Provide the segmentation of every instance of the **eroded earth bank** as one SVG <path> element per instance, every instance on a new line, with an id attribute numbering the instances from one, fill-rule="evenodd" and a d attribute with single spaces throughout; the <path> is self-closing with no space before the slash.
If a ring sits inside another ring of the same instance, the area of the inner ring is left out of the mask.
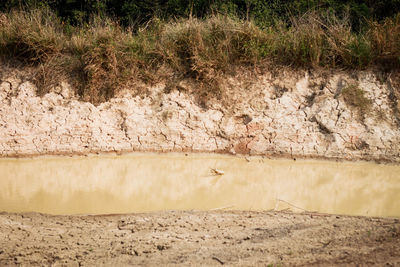
<path id="1" fill-rule="evenodd" d="M 47 154 L 81 154 L 97 152 L 166 151 L 199 151 L 299 157 L 330 158 L 353 160 L 361 159 L 400 162 L 400 137 L 399 88 L 390 75 L 386 77 L 370 72 L 345 73 L 341 72 L 314 74 L 305 72 L 282 71 L 274 74 L 268 73 L 256 76 L 243 74 L 228 78 L 218 84 L 220 89 L 209 89 L 210 94 L 199 91 L 195 83 L 185 79 L 172 83 L 163 83 L 145 88 L 146 93 L 138 95 L 130 90 L 121 91 L 109 101 L 96 106 L 88 102 L 83 102 L 66 83 L 61 83 L 49 93 L 42 96 L 36 95 L 37 88 L 17 70 L 4 70 L 2 74 L 0 86 L 0 156 L 7 157 Z"/>
<path id="2" fill-rule="evenodd" d="M 39 96 L 33 83 L 18 70 L 2 70 L 0 85 L 0 156 L 13 157 L 58 154 L 70 155 L 103 152 L 157 151 L 162 152 L 199 151 L 274 156 L 355 160 L 369 160 L 400 163 L 400 149 L 399 87 L 391 76 L 385 77 L 369 72 L 312 74 L 312 73 L 283 71 L 276 74 L 267 73 L 257 76 L 243 74 L 223 80 L 223 90 L 209 95 L 197 91 L 196 82 L 183 80 L 168 84 L 159 84 L 146 88 L 145 93 L 137 94 L 129 90 L 121 91 L 113 98 L 96 106 L 82 100 L 67 83 L 62 83 L 47 94 Z M 57 216 L 32 213 L 0 213 L 0 265 L 98 266 L 157 265 L 238 265 L 242 266 L 293 265 L 400 265 L 400 225 L 398 219 L 358 217 L 319 214 L 307 212 L 300 214 L 282 211 L 257 212 L 251 211 L 227 211 L 216 210 L 204 212 L 197 211 L 181 212 L 173 211 L 143 214 L 88 216 Z"/>

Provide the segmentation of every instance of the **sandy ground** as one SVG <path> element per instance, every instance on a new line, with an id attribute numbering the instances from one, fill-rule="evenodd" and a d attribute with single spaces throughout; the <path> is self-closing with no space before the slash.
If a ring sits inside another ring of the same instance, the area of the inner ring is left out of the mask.
<path id="1" fill-rule="evenodd" d="M 191 212 L 170 211 L 157 213 L 95 216 L 53 216 L 34 213 L 16 214 L 0 213 L 0 266 L 28 265 L 75 266 L 85 266 L 170 265 L 238 265 L 242 266 L 293 265 L 379 265 L 400 266 L 400 221 L 396 219 L 340 216 L 307 213 L 299 214 L 288 212 L 253 212 L 227 211 Z"/>

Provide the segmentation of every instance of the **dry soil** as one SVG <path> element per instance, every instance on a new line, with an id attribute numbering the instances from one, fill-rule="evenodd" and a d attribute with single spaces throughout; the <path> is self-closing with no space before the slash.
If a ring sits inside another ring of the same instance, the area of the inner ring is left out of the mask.
<path id="1" fill-rule="evenodd" d="M 170 265 L 238 265 L 242 266 L 327 265 L 377 265 L 400 266 L 400 224 L 398 219 L 358 217 L 305 213 L 299 214 L 289 212 L 211 211 L 206 212 L 194 211 L 166 211 L 168 212 L 121 215 L 87 216 L 54 216 L 35 213 L 18 214 L 0 213 L 0 266 L 28 265 L 73 266 L 83 266 Z"/>

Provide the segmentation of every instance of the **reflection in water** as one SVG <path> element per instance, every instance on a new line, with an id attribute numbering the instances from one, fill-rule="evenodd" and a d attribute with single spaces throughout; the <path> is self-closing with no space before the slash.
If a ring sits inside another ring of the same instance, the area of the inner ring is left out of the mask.
<path id="1" fill-rule="evenodd" d="M 376 216 L 391 216 L 400 217 L 400 166 L 382 165 L 371 163 L 342 163 L 326 161 L 304 160 L 269 160 L 258 157 L 251 157 L 250 162 L 240 157 L 210 154 L 169 154 L 136 153 L 121 156 L 107 155 L 84 157 L 41 157 L 33 159 L 0 159 L 0 211 L 18 212 L 33 211 L 55 214 L 97 214 L 139 212 L 178 209 L 194 209 L 205 210 L 221 208 L 252 210 L 284 209 L 289 207 L 295 211 L 307 210 L 329 213 Z M 212 168 L 224 171 L 224 175 L 218 176 L 213 175 Z"/>

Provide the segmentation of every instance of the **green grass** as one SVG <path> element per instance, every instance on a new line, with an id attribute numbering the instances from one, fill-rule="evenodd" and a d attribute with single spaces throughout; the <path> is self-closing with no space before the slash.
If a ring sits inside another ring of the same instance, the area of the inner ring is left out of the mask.
<path id="1" fill-rule="evenodd" d="M 45 93 L 61 80 L 70 80 L 83 100 L 98 104 L 114 96 L 117 91 L 127 87 L 135 91 L 139 83 L 150 84 L 161 79 L 168 81 L 171 77 L 190 78 L 199 83 L 199 95 L 219 94 L 218 78 L 238 68 L 252 68 L 256 66 L 289 66 L 297 68 L 333 68 L 364 69 L 373 67 L 398 68 L 400 64 L 400 16 L 386 20 L 381 23 L 370 21 L 366 30 L 360 33 L 352 31 L 349 17 L 337 17 L 331 13 L 323 15 L 315 12 L 309 12 L 299 17 L 292 18 L 291 28 L 279 22 L 272 26 L 261 29 L 251 22 L 237 19 L 227 16 L 212 16 L 205 19 L 180 19 L 165 21 L 155 18 L 138 30 L 133 31 L 110 19 L 93 19 L 87 24 L 75 26 L 65 24 L 46 8 L 28 11 L 13 11 L 9 13 L 0 14 L 0 56 L 5 60 L 18 62 L 36 69 L 34 78 L 41 94 Z M 348 101 L 363 101 L 356 92 L 353 97 L 349 92 Z"/>

